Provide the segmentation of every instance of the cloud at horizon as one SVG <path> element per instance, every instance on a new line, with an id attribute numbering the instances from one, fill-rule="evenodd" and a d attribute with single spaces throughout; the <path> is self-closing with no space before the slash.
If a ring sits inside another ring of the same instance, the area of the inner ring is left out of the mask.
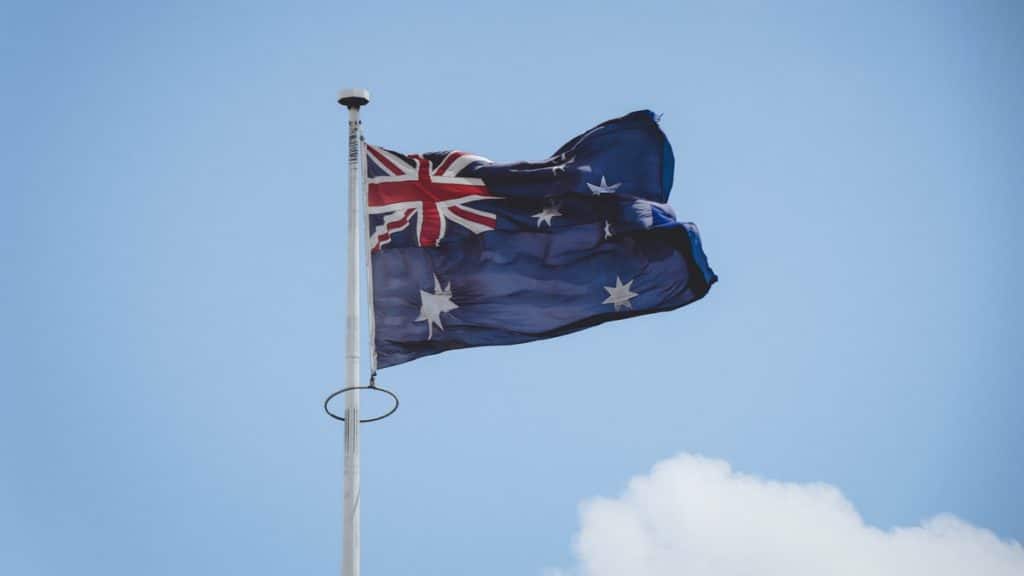
<path id="1" fill-rule="evenodd" d="M 1014 576 L 1024 575 L 1024 549 L 1019 542 L 1002 540 L 989 530 L 974 526 L 948 514 L 937 515 L 914 526 L 885 530 L 865 524 L 855 508 L 835 486 L 821 483 L 791 483 L 771 481 L 733 471 L 727 462 L 690 454 L 683 454 L 657 463 L 649 474 L 632 478 L 625 492 L 617 498 L 594 498 L 581 503 L 580 528 L 573 542 L 577 565 L 570 573 L 582 576 L 726 576 L 756 574 L 766 576 L 874 575 L 881 576 L 951 575 Z"/>

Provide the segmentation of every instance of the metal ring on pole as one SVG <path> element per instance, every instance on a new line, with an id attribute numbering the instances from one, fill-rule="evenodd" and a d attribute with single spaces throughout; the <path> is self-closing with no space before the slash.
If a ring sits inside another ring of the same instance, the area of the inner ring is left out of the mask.
<path id="1" fill-rule="evenodd" d="M 346 387 L 332 393 L 324 400 L 324 411 L 331 417 L 337 420 L 344 422 L 345 418 L 332 412 L 329 407 L 329 403 L 336 397 L 348 392 L 358 390 L 369 390 L 382 393 L 390 397 L 393 402 L 393 406 L 388 411 L 381 415 L 376 417 L 358 420 L 361 423 L 367 423 L 382 420 L 392 415 L 399 408 L 399 398 L 395 393 L 387 389 L 376 386 L 375 382 L 371 378 L 371 384 L 363 386 Z"/>

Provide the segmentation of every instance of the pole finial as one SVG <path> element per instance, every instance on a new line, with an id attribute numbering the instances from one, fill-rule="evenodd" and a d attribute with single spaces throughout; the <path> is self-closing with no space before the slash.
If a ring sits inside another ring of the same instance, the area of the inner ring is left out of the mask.
<path id="1" fill-rule="evenodd" d="M 358 108 L 369 103 L 370 99 L 370 95 L 368 90 L 355 88 L 357 89 L 347 89 L 343 90 L 339 93 L 338 100 L 339 104 L 348 108 Z"/>

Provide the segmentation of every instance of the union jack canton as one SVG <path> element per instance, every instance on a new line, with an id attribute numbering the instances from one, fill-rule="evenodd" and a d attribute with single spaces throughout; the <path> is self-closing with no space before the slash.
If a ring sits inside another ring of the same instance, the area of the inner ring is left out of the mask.
<path id="1" fill-rule="evenodd" d="M 478 234 L 495 228 L 497 219 L 494 213 L 472 208 L 469 204 L 481 200 L 492 200 L 497 198 L 489 193 L 482 179 L 459 175 L 479 163 L 492 164 L 490 160 L 483 157 L 458 151 L 406 156 L 375 146 L 367 145 L 368 214 L 384 216 L 382 222 L 374 228 L 369 242 L 374 253 L 390 242 L 394 234 L 406 229 L 414 219 L 417 225 L 415 239 L 419 247 L 436 247 L 444 238 L 449 221 Z"/>

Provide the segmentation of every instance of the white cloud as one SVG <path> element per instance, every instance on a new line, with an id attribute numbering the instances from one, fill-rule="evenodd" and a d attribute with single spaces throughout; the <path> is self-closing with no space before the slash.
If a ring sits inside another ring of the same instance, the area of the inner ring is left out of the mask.
<path id="1" fill-rule="evenodd" d="M 944 576 L 949 575 L 1024 576 L 1024 549 L 1019 543 L 1001 540 L 992 533 L 948 515 L 937 516 L 914 527 L 883 530 L 866 525 L 850 502 L 832 485 L 771 482 L 732 471 L 726 462 L 683 454 L 657 464 L 649 475 L 634 478 L 621 498 L 589 500 L 581 505 L 581 526 L 575 545 L 580 576 L 848 576 Z"/>

